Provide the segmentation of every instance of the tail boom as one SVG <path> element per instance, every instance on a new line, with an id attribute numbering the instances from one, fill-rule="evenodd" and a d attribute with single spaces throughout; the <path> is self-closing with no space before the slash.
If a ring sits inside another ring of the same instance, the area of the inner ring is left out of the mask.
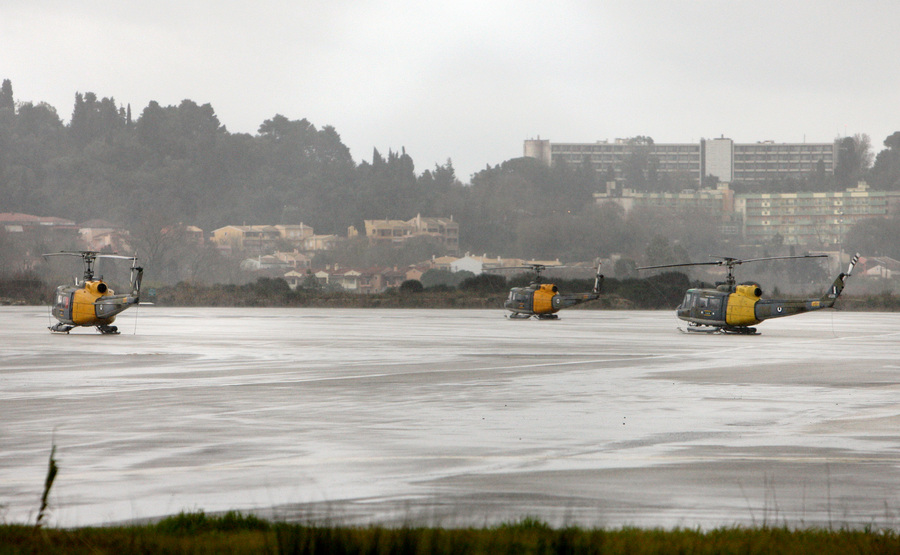
<path id="1" fill-rule="evenodd" d="M 756 318 L 761 321 L 768 319 L 793 315 L 828 308 L 832 308 L 845 287 L 847 278 L 851 276 L 853 270 L 859 259 L 859 253 L 852 257 L 847 272 L 840 272 L 826 293 L 818 299 L 794 300 L 780 300 L 768 299 L 758 301 L 754 308 Z"/>

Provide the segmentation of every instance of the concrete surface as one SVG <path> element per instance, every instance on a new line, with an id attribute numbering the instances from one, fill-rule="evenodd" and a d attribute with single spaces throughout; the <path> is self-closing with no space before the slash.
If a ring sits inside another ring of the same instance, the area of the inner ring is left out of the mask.
<path id="1" fill-rule="evenodd" d="M 117 322 L 123 335 L 103 336 L 83 328 L 66 335 L 49 334 L 47 308 L 0 307 L 0 521 L 34 522 L 52 443 L 61 469 L 51 494 L 51 523 L 66 526 L 105 524 L 200 509 L 210 512 L 235 509 L 280 519 L 325 518 L 344 523 L 490 524 L 532 516 L 556 525 L 675 527 L 751 525 L 900 527 L 900 314 L 824 311 L 762 323 L 760 337 L 679 334 L 672 312 L 568 310 L 559 321 L 507 321 L 499 310 L 189 309 L 146 307 L 124 313 Z"/>

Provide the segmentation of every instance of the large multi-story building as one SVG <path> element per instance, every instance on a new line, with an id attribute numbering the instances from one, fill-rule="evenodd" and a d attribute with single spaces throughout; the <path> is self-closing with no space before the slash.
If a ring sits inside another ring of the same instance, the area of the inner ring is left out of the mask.
<path id="1" fill-rule="evenodd" d="M 741 234 L 741 228 L 739 216 L 735 214 L 735 195 L 727 183 L 720 183 L 713 189 L 685 190 L 679 193 L 654 193 L 635 191 L 631 189 L 619 189 L 614 182 L 608 182 L 606 192 L 593 194 L 596 204 L 611 202 L 622 206 L 626 213 L 637 207 L 649 206 L 667 208 L 677 210 L 697 210 L 718 217 L 720 232 L 726 235 L 735 236 Z"/>
<path id="2" fill-rule="evenodd" d="M 524 155 L 541 160 L 548 165 L 562 164 L 579 165 L 588 160 L 604 182 L 610 170 L 615 173 L 616 179 L 625 176 L 625 161 L 641 149 L 656 161 L 657 171 L 665 174 L 682 176 L 691 181 L 699 183 L 702 173 L 702 144 L 646 144 L 636 145 L 624 140 L 618 139 L 613 142 L 601 141 L 594 143 L 550 143 L 548 140 L 525 140 Z"/>
<path id="3" fill-rule="evenodd" d="M 742 216 L 744 237 L 748 241 L 758 243 L 769 242 L 777 235 L 782 237 L 785 244 L 808 245 L 840 245 L 849 228 L 862 219 L 888 216 L 900 197 L 900 192 L 871 191 L 864 182 L 855 187 L 841 192 L 814 192 L 767 194 L 740 194 L 735 198 L 735 211 Z"/>
<path id="4" fill-rule="evenodd" d="M 718 188 L 686 191 L 677 194 L 637 192 L 629 189 L 617 190 L 611 183 L 607 188 L 607 192 L 594 194 L 596 203 L 613 202 L 623 207 L 627 212 L 639 206 L 656 206 L 674 209 L 698 209 L 719 220 L 721 232 L 726 235 L 741 236 L 749 243 L 770 243 L 779 235 L 785 245 L 814 245 L 820 247 L 840 244 L 849 228 L 862 219 L 900 214 L 900 191 L 873 191 L 863 182 L 856 187 L 840 192 L 813 192 L 757 194 L 734 194 L 726 184 L 719 184 Z"/>
<path id="5" fill-rule="evenodd" d="M 552 143 L 546 139 L 526 140 L 524 144 L 524 156 L 538 159 L 549 165 L 562 164 L 579 165 L 588 161 L 598 174 L 598 182 L 606 182 L 613 172 L 617 179 L 624 178 L 627 160 L 640 151 L 652 161 L 657 172 L 682 179 L 700 185 L 704 177 L 713 176 L 726 183 L 742 182 L 747 183 L 763 182 L 778 178 L 807 175 L 819 171 L 832 175 L 838 158 L 837 143 L 777 143 L 770 141 L 740 144 L 724 137 L 716 139 L 702 140 L 698 143 L 673 143 L 633 144 L 629 140 L 601 141 L 594 143 Z"/>
<path id="6" fill-rule="evenodd" d="M 622 189 L 617 188 L 614 182 L 608 182 L 606 192 L 594 194 L 595 203 L 613 202 L 620 205 L 628 212 L 639 206 L 654 206 L 678 209 L 700 209 L 713 213 L 725 213 L 732 212 L 734 208 L 734 193 L 727 183 L 721 183 L 714 189 L 685 190 L 679 193 L 657 193 L 641 192 L 626 188 Z"/>

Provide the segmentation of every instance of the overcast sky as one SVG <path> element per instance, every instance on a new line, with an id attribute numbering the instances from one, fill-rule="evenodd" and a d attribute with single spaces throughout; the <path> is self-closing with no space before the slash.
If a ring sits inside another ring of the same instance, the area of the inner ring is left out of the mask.
<path id="1" fill-rule="evenodd" d="M 417 174 L 451 158 L 461 181 L 468 182 L 472 173 L 521 155 L 524 139 L 539 137 L 556 142 L 586 142 L 645 134 L 658 142 L 691 142 L 724 135 L 740 142 L 830 142 L 838 136 L 867 133 L 877 153 L 885 137 L 900 129 L 900 2 L 794 1 L 474 1 L 306 1 L 294 0 L 218 1 L 0 0 L 0 79 L 11 79 L 16 100 L 53 104 L 64 121 L 70 120 L 75 92 L 93 92 L 131 106 L 136 117 L 150 100 L 172 106 L 187 98 L 201 104 L 210 103 L 229 132 L 256 133 L 261 123 L 277 114 L 335 127 L 357 162 L 371 159 L 373 147 L 383 154 L 405 148 L 415 161 Z"/>

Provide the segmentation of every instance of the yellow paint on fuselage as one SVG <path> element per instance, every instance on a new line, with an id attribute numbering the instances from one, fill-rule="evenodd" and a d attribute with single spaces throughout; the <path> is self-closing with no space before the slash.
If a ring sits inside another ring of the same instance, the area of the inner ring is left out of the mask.
<path id="1" fill-rule="evenodd" d="M 553 298 L 557 293 L 555 286 L 551 284 L 541 284 L 539 288 L 535 290 L 533 298 L 533 310 L 535 314 L 547 314 L 553 312 L 552 301 Z"/>
<path id="2" fill-rule="evenodd" d="M 99 280 L 86 282 L 81 289 L 75 291 L 73 299 L 72 316 L 72 321 L 77 325 L 90 325 L 109 324 L 115 320 L 115 316 L 104 318 L 99 318 L 96 316 L 95 301 L 102 297 L 113 295 L 113 291 L 107 288 L 106 284 Z"/>
<path id="3" fill-rule="evenodd" d="M 755 325 L 761 321 L 756 318 L 755 311 L 755 306 L 761 297 L 757 293 L 759 290 L 757 285 L 740 285 L 735 288 L 735 292 L 729 295 L 727 304 L 726 317 L 726 324 L 734 326 L 740 326 Z"/>

